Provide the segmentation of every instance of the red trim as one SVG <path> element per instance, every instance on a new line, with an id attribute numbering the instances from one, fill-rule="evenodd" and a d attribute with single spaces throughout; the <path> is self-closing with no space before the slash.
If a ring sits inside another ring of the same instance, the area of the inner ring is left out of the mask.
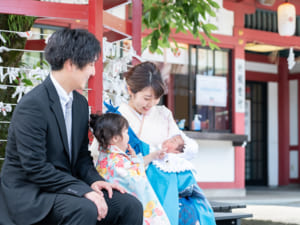
<path id="1" fill-rule="evenodd" d="M 278 82 L 279 78 L 279 76 L 278 74 L 264 73 L 260 72 L 246 71 L 246 79 L 247 81 L 251 81 L 268 82 L 272 81 L 274 82 Z"/>
<path id="2" fill-rule="evenodd" d="M 5 14 L 10 14 L 23 15 L 41 17 L 67 18 L 76 19 L 88 19 L 88 5 L 68 4 L 62 3 L 44 2 L 33 0 L 6 0 L 1 2 L 0 13 Z"/>
<path id="3" fill-rule="evenodd" d="M 87 21 L 85 20 L 81 20 L 80 23 L 76 23 L 76 21 L 75 20 L 67 19 L 57 19 L 51 18 L 47 19 L 41 18 L 35 21 L 35 24 L 47 25 L 51 26 L 62 27 L 72 27 L 77 28 L 75 27 L 81 28 L 88 29 Z"/>
<path id="4" fill-rule="evenodd" d="M 297 179 L 290 179 L 290 183 L 295 184 L 299 184 L 300 183 L 300 179 L 299 178 Z"/>
<path id="5" fill-rule="evenodd" d="M 169 74 L 168 85 L 167 83 L 168 87 L 167 102 L 167 106 L 173 113 L 174 115 L 175 111 L 174 94 L 174 76 L 173 74 Z"/>
<path id="6" fill-rule="evenodd" d="M 198 182 L 198 185 L 203 189 L 236 189 L 237 187 L 235 182 Z"/>
<path id="7" fill-rule="evenodd" d="M 132 45 L 138 56 L 139 55 L 140 57 L 141 53 L 141 47 L 142 31 L 141 33 L 142 27 L 142 1 L 140 0 L 134 0 L 132 4 L 132 12 L 134 12 L 132 16 Z M 133 58 L 132 64 L 135 65 L 139 63 L 139 62 L 140 61 L 135 58 Z"/>
<path id="8" fill-rule="evenodd" d="M 88 88 L 91 89 L 88 93 L 88 102 L 92 113 L 101 112 L 102 110 L 102 95 L 103 89 L 102 85 L 103 81 L 102 77 L 103 67 L 102 59 L 102 55 L 101 53 L 99 60 L 96 62 L 95 67 L 95 76 L 91 77 L 89 80 L 88 84 Z M 103 17 L 103 2 L 98 0 L 89 0 L 89 19 L 88 24 L 89 30 L 92 34 L 93 32 L 99 41 L 100 41 L 102 49 L 103 49 L 102 44 L 102 37 L 103 29 L 102 31 Z"/>
<path id="9" fill-rule="evenodd" d="M 128 20 L 124 20 L 117 17 L 107 12 L 103 11 L 103 25 L 104 27 L 103 32 L 103 36 L 107 38 L 107 41 L 112 42 L 127 38 L 132 35 L 132 22 Z M 83 28 L 88 29 L 88 23 L 87 19 L 83 20 L 67 19 L 49 18 L 45 19 L 43 18 L 35 21 L 36 24 L 40 24 L 56 26 L 62 27 L 79 28 Z"/>
<path id="10" fill-rule="evenodd" d="M 292 36 L 288 37 L 284 36 L 280 36 L 278 33 L 272 32 L 262 31 L 244 28 L 244 37 L 247 42 L 265 43 L 267 44 L 285 47 L 288 48 L 292 46 L 296 49 L 300 49 L 300 37 L 298 36 Z"/>
<path id="11" fill-rule="evenodd" d="M 248 53 L 248 51 L 245 55 L 246 57 L 246 61 L 258 62 L 263 63 L 273 64 L 275 63 L 271 63 L 268 56 L 266 55 L 252 53 Z"/>
<path id="12" fill-rule="evenodd" d="M 279 153 L 279 185 L 289 185 L 289 161 L 290 163 L 289 156 L 289 121 L 289 106 L 289 91 L 288 70 L 288 66 L 286 62 L 286 58 L 280 58 L 279 60 L 278 75 L 279 73 L 278 94 L 278 116 L 279 122 L 278 131 Z"/>
<path id="13" fill-rule="evenodd" d="M 201 45 L 201 43 L 199 39 L 195 39 L 193 35 L 189 32 L 187 30 L 187 33 L 177 33 L 176 34 L 175 29 L 173 29 L 170 35 L 170 41 L 172 37 L 173 38 L 178 42 L 190 44 Z M 217 45 L 221 48 L 226 48 L 231 49 L 235 46 L 237 45 L 238 39 L 237 37 L 224 35 L 213 34 L 213 36 L 219 39 L 220 43 L 217 43 Z M 151 33 L 151 30 L 147 29 L 146 29 L 142 32 L 142 36 L 144 37 Z M 206 41 L 209 40 L 204 34 L 204 38 Z"/>
<path id="14" fill-rule="evenodd" d="M 241 147 L 235 147 L 235 188 L 244 188 L 245 186 L 245 148 Z M 239 121 L 243 121 L 242 124 L 244 124 L 244 113 L 239 116 L 243 118 L 241 119 L 239 119 Z M 243 133 L 244 135 L 244 130 Z"/>
<path id="15" fill-rule="evenodd" d="M 39 39 L 41 40 L 27 40 L 25 46 L 25 48 L 23 49 L 28 50 L 44 50 L 45 46 L 46 46 L 45 41 L 44 39 Z"/>
<path id="16" fill-rule="evenodd" d="M 107 37 L 109 42 L 111 42 L 122 39 L 127 38 L 127 36 L 131 36 L 132 34 L 132 25 L 131 21 L 121 19 L 107 12 L 103 11 L 103 24 L 106 29 L 104 30 L 107 30 L 112 33 L 116 33 L 115 35 L 121 36 L 121 38 L 113 38 L 113 36 L 104 34 L 103 36 Z"/>
<path id="17" fill-rule="evenodd" d="M 288 79 L 291 80 L 295 80 L 295 79 L 299 80 L 300 78 L 300 74 L 291 74 L 293 75 L 290 74 Z M 300 139 L 299 138 L 299 140 L 300 140 Z"/>
<path id="18" fill-rule="evenodd" d="M 127 0 L 105 0 L 107 1 L 103 0 L 103 9 L 106 10 L 117 6 L 121 4 L 127 3 L 129 1 Z"/>
<path id="19" fill-rule="evenodd" d="M 250 14 L 254 13 L 256 8 L 254 0 L 244 0 L 240 1 L 232 0 L 224 0 L 223 3 L 223 7 L 226 9 L 236 12 L 242 12 L 244 14 Z"/>

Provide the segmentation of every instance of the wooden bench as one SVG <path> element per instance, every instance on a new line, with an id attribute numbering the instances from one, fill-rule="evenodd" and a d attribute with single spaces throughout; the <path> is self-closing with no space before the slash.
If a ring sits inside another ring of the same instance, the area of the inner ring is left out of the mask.
<path id="1" fill-rule="evenodd" d="M 215 213 L 216 212 L 232 212 L 232 209 L 241 208 L 246 208 L 246 205 L 242 203 L 231 203 L 215 201 L 210 201 L 210 203 Z"/>
<path id="2" fill-rule="evenodd" d="M 241 213 L 223 212 L 216 212 L 215 214 L 214 212 L 216 223 L 218 225 L 241 225 L 241 219 L 246 218 L 252 217 L 254 215 L 246 213 Z"/>
<path id="3" fill-rule="evenodd" d="M 246 208 L 246 206 L 245 204 L 235 203 L 231 203 L 214 201 L 210 201 L 210 203 L 214 211 L 215 218 L 216 222 L 217 225 L 241 225 L 241 219 L 246 218 L 252 217 L 254 215 L 247 213 L 236 213 L 232 212 L 232 209 L 241 208 Z"/>

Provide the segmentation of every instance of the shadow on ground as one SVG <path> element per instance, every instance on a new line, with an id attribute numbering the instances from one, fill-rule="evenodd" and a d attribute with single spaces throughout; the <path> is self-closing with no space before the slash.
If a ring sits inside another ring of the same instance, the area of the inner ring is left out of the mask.
<path id="1" fill-rule="evenodd" d="M 267 220 L 269 221 L 257 220 L 247 220 L 243 219 L 241 223 L 241 225 L 296 225 L 298 224 L 289 223 L 275 222 L 271 221 Z"/>

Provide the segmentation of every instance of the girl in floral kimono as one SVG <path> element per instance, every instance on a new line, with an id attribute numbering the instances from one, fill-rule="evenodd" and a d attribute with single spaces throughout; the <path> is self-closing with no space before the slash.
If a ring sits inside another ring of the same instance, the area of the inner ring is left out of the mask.
<path id="1" fill-rule="evenodd" d="M 148 180 L 145 173 L 145 167 L 154 159 L 162 157 L 164 155 L 164 151 L 157 152 L 147 155 L 144 159 L 142 155 L 136 155 L 134 150 L 128 145 L 129 138 L 128 133 L 128 128 L 129 124 L 125 118 L 119 114 L 111 113 L 100 115 L 92 114 L 91 116 L 90 125 L 93 131 L 93 134 L 100 144 L 100 153 L 96 164 L 96 168 L 100 175 L 108 181 L 119 185 L 123 187 L 142 202 L 144 210 L 144 225 L 170 225 L 168 218 Z"/>

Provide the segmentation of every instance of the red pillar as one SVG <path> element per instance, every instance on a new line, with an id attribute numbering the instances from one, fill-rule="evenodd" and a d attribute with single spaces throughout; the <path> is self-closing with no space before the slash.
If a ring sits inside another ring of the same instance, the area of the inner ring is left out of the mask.
<path id="1" fill-rule="evenodd" d="M 236 11 L 234 16 L 235 26 L 233 31 L 234 33 L 234 37 L 237 37 L 238 39 L 233 51 L 233 66 L 232 89 L 233 91 L 232 102 L 233 113 L 232 117 L 233 133 L 238 134 L 245 134 L 245 112 L 238 112 L 236 108 L 235 109 L 236 103 L 236 99 L 238 94 L 240 94 L 236 92 L 236 87 L 235 79 L 237 75 L 237 69 L 236 60 L 243 60 L 245 64 L 245 60 L 245 49 L 244 51 L 245 44 L 245 40 L 243 28 L 244 26 L 244 16 L 245 12 L 241 10 Z M 241 189 L 245 188 L 245 147 L 235 147 L 235 180 L 234 182 L 235 188 L 239 188 Z M 244 64 L 243 70 L 244 68 L 244 77 L 243 81 L 245 86 L 246 75 L 245 72 L 245 66 Z"/>
<path id="2" fill-rule="evenodd" d="M 132 20 L 132 45 L 138 55 L 141 55 L 141 45 L 142 31 L 141 33 L 142 27 L 142 1 L 140 0 L 136 0 L 132 1 L 132 13 L 133 11 Z M 138 60 L 134 58 L 132 62 L 133 64 L 134 65 L 139 63 L 139 61 Z"/>
<path id="3" fill-rule="evenodd" d="M 279 127 L 278 125 L 279 130 L 278 134 L 279 146 L 279 185 L 288 185 L 289 183 L 289 144 L 289 95 L 288 64 L 286 58 L 281 57 L 279 61 L 278 74 L 279 78 L 278 87 L 278 107 Z"/>
<path id="4" fill-rule="evenodd" d="M 88 84 L 89 91 L 88 92 L 88 102 L 92 113 L 102 111 L 102 105 L 103 79 L 102 74 L 103 70 L 102 57 L 102 51 L 99 59 L 96 63 L 95 67 L 96 71 L 95 76 L 90 78 Z M 89 9 L 88 22 L 88 28 L 91 33 L 95 34 L 95 35 L 100 42 L 101 44 L 101 49 L 103 49 L 102 43 L 103 33 L 103 0 L 89 0 L 89 6 L 88 11 Z"/>
<path id="5" fill-rule="evenodd" d="M 238 134 L 245 134 L 245 123 L 244 121 L 245 117 L 245 113 L 243 112 L 236 112 L 235 105 L 236 105 L 235 100 L 237 94 L 235 90 L 236 90 L 235 85 L 235 77 L 237 74 L 235 62 L 238 59 L 245 60 L 245 56 L 244 47 L 243 45 L 239 45 L 234 48 L 233 55 L 233 65 L 234 71 L 232 79 L 233 86 L 232 84 L 233 95 L 232 99 L 233 111 L 232 121 L 233 127 L 233 133 Z M 238 146 L 240 147 L 235 147 L 235 179 L 234 184 L 235 182 L 235 188 L 245 188 L 245 149 L 246 148 Z"/>

